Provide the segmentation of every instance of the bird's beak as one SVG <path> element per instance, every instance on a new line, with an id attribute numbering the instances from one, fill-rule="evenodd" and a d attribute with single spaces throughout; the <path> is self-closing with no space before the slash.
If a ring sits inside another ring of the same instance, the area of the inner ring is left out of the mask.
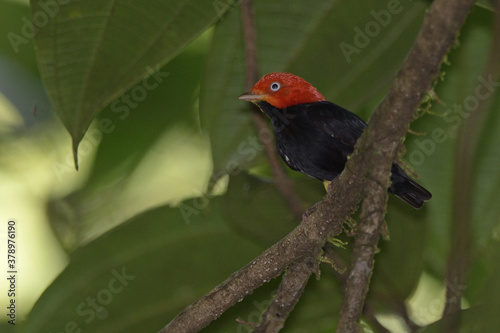
<path id="1" fill-rule="evenodd" d="M 238 99 L 247 101 L 251 102 L 255 102 L 260 101 L 265 99 L 266 95 L 253 93 L 254 92 L 249 92 L 239 96 Z"/>

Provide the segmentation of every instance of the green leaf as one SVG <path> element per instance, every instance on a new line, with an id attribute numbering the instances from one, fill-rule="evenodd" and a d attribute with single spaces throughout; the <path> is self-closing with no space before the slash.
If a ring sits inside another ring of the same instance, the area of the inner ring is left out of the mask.
<path id="1" fill-rule="evenodd" d="M 31 0 L 33 21 L 38 29 L 35 39 L 38 53 L 38 61 L 43 80 L 56 112 L 72 136 L 76 162 L 78 145 L 94 117 L 101 109 L 121 95 L 140 80 L 152 74 L 176 55 L 197 36 L 220 18 L 224 10 L 213 6 L 211 2 L 196 0 L 172 1 L 174 0 L 136 2 L 129 0 L 115 1 L 105 0 L 74 1 L 62 4 Z"/>
<path id="2" fill-rule="evenodd" d="M 101 332 L 156 332 L 192 301 L 200 297 L 260 253 L 262 248 L 247 241 L 227 228 L 219 214 L 219 205 L 216 200 L 204 211 L 193 207 L 173 208 L 163 207 L 143 213 L 73 253 L 70 264 L 44 293 L 35 305 L 23 330 L 25 332 L 64 332 L 66 324 L 74 322 L 82 331 Z M 92 300 L 97 304 L 94 308 Z"/>
<path id="3" fill-rule="evenodd" d="M 179 55 L 162 68 L 150 78 L 132 88 L 104 109 L 98 117 L 99 123 L 110 119 L 112 131 L 108 133 L 102 133 L 102 141 L 99 145 L 91 176 L 90 183 L 98 183 L 103 179 L 108 179 L 112 175 L 118 173 L 115 177 L 120 178 L 128 176 L 140 163 L 146 154 L 152 150 L 157 141 L 171 130 L 182 128 L 194 135 L 199 131 L 197 108 L 197 97 L 209 36 L 203 35 L 194 42 Z M 132 100 L 137 89 L 142 91 L 142 87 L 146 91 L 145 97 L 131 104 L 127 101 Z M 157 154 L 169 154 L 166 150 Z"/>
<path id="4" fill-rule="evenodd" d="M 251 239 L 259 241 L 267 245 L 274 243 L 283 237 L 295 227 L 298 223 L 294 218 L 280 194 L 272 183 L 263 181 L 263 180 L 245 173 L 231 177 L 227 191 L 224 196 L 224 210 L 230 225 L 234 228 L 242 235 Z"/>
<path id="5" fill-rule="evenodd" d="M 88 130 L 88 134 L 82 141 L 80 147 L 81 162 L 91 158 L 87 154 L 92 153 L 97 145 L 97 150 L 93 164 L 85 164 L 85 168 L 90 174 L 81 188 L 63 198 L 54 198 L 48 205 L 49 220 L 54 231 L 65 249 L 69 250 L 123 221 L 124 216 L 119 217 L 110 213 L 110 207 L 123 213 L 129 218 L 144 209 L 173 201 L 177 202 L 187 196 L 192 196 L 194 191 L 203 186 L 208 172 L 208 154 L 203 151 L 208 145 L 208 140 L 199 134 L 199 125 L 197 119 L 197 96 L 201 74 L 209 39 L 207 35 L 202 35 L 179 55 L 156 73 L 125 93 L 103 110 Z M 74 172 L 70 158 L 57 164 L 56 175 L 63 182 Z M 172 177 L 168 170 L 182 170 L 182 163 L 193 166 L 191 175 Z M 146 184 L 156 182 L 170 185 L 159 194 L 153 193 L 154 189 Z M 163 179 L 149 181 L 140 177 L 141 172 L 149 176 L 155 174 Z M 138 90 L 144 92 L 140 100 L 132 101 Z M 126 192 L 139 197 L 130 203 Z M 146 194 L 155 197 L 148 199 L 140 194 L 147 187 Z M 192 164 L 193 159 L 203 159 L 207 162 Z M 98 205 L 92 204 L 107 199 L 107 205 Z M 143 172 L 150 162 L 152 172 Z M 200 147 L 194 151 L 188 147 Z M 205 168 L 199 173 L 201 165 Z"/>
<path id="6" fill-rule="evenodd" d="M 16 62 L 23 64 L 24 67 L 34 74 L 37 72 L 36 60 L 34 56 L 33 44 L 33 35 L 29 23 L 30 11 L 28 5 L 17 2 L 9 1 L 2 1 L 0 4 L 0 31 L 7 37 L 0 39 L 0 50 L 3 59 L 5 57 Z"/>
<path id="7" fill-rule="evenodd" d="M 243 236 L 247 237 L 252 240 L 268 246 L 274 243 L 283 237 L 298 225 L 299 222 L 294 217 L 283 198 L 276 188 L 273 183 L 268 180 L 261 178 L 242 172 L 241 174 L 231 177 L 227 191 L 223 197 L 224 203 L 224 212 L 229 224 Z M 295 180 L 295 185 L 300 192 L 304 203 L 304 209 L 311 206 L 322 198 L 326 194 L 321 182 L 311 179 Z"/>

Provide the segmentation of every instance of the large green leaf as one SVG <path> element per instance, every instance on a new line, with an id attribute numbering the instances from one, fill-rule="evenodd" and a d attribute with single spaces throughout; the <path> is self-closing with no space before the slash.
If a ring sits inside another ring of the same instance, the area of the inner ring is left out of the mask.
<path id="1" fill-rule="evenodd" d="M 138 81 L 151 74 L 177 54 L 197 36 L 218 19 L 229 6 L 220 8 L 209 1 L 195 0 L 184 0 L 180 1 L 168 0 L 161 1 L 105 0 L 72 1 L 61 4 L 54 2 L 47 3 L 34 0 L 31 1 L 33 21 L 37 28 L 36 41 L 40 71 L 56 112 L 72 136 L 75 155 L 78 145 L 95 115 L 106 105 L 121 95 Z M 132 101 L 142 98 L 144 91 L 138 90 L 132 93 Z"/>
<path id="2" fill-rule="evenodd" d="M 199 128 L 197 116 L 197 97 L 209 36 L 204 35 L 196 40 L 178 56 L 160 69 L 150 80 L 154 85 L 154 89 L 149 90 L 145 99 L 130 105 L 126 101 L 133 94 L 134 88 L 129 91 L 105 108 L 99 116 L 99 120 L 108 119 L 113 123 L 113 131 L 109 133 L 104 133 L 102 141 L 99 145 L 91 177 L 90 183 L 98 182 L 103 178 L 108 180 L 113 171 L 118 169 L 123 170 L 127 174 L 140 164 L 145 155 L 152 149 L 159 138 L 170 130 L 181 127 L 188 132 L 198 132 Z M 166 150 L 157 154 L 168 154 Z"/>
<path id="3" fill-rule="evenodd" d="M 366 103 L 383 94 L 404 58 L 421 24 L 425 6 L 423 2 L 401 3 L 396 10 L 389 9 L 386 3 L 375 1 L 364 2 L 316 1 L 308 2 L 296 0 L 281 3 L 262 1 L 255 1 L 258 59 L 259 69 L 262 74 L 273 71 L 289 71 L 302 76 L 314 84 L 328 98 L 359 113 L 361 107 L 366 107 Z M 254 161 L 255 156 L 248 154 L 245 148 L 255 135 L 248 105 L 236 99 L 244 90 L 245 73 L 244 56 L 244 45 L 239 10 L 233 10 L 216 27 L 207 65 L 207 70 L 202 87 L 200 108 L 202 124 L 210 134 L 212 145 L 215 172 L 226 171 L 235 163 L 245 168 Z M 346 51 L 346 43 L 358 51 L 351 53 Z M 366 35 L 367 29 L 378 29 Z M 365 35 L 366 40 L 361 40 L 359 35 Z"/>
<path id="4" fill-rule="evenodd" d="M 253 258 L 262 249 L 237 236 L 226 227 L 218 213 L 217 203 L 206 211 L 197 210 L 187 223 L 180 208 L 163 207 L 141 214 L 81 249 L 74 252 L 67 268 L 45 292 L 34 307 L 24 328 L 24 332 L 63 332 L 67 323 L 72 322 L 83 330 L 94 332 L 156 332 L 185 306 L 212 288 Z M 92 298 L 99 302 L 95 311 L 92 307 Z M 120 279 L 116 276 L 131 276 Z"/>
<path id="5" fill-rule="evenodd" d="M 97 145 L 97 152 L 93 163 L 84 164 L 90 173 L 83 187 L 63 198 L 53 198 L 48 206 L 49 219 L 54 231 L 65 248 L 69 250 L 119 223 L 123 222 L 123 216 L 119 217 L 111 211 L 129 211 L 128 216 L 133 216 L 146 207 L 154 206 L 174 200 L 178 203 L 181 194 L 192 196 L 188 191 L 200 188 L 207 177 L 208 163 L 192 164 L 191 160 L 203 158 L 203 147 L 193 151 L 188 148 L 207 140 L 199 135 L 199 128 L 197 120 L 197 96 L 203 63 L 209 36 L 202 35 L 179 55 L 147 80 L 151 88 L 142 100 L 129 104 L 135 87 L 130 90 L 113 102 L 101 112 L 81 143 L 80 154 L 84 163 L 91 159 L 86 154 L 92 153 Z M 71 177 L 75 173 L 70 157 L 54 164 L 54 170 L 61 181 Z M 126 197 L 128 191 L 138 195 L 148 183 L 165 183 L 167 187 L 158 194 L 153 193 L 151 188 L 132 203 Z M 132 185 L 138 180 L 141 167 L 146 167 L 144 161 L 154 158 L 158 161 L 147 175 L 155 174 L 162 179 L 139 179 L 141 187 Z M 180 168 L 183 163 L 192 167 L 193 176 L 191 182 L 188 175 L 182 175 L 183 180 L 164 171 Z M 198 166 L 204 166 L 206 170 L 200 174 Z M 171 151 L 176 147 L 182 147 L 182 152 Z M 108 205 L 97 205 L 105 199 Z M 141 82 L 137 87 L 145 87 Z"/>
<path id="6" fill-rule="evenodd" d="M 231 177 L 227 191 L 224 197 L 224 212 L 229 224 L 243 236 L 247 237 L 252 240 L 269 246 L 280 239 L 297 226 L 299 222 L 295 218 L 281 195 L 271 181 L 243 172 L 241 174 Z M 312 179 L 306 179 L 295 182 L 304 202 L 304 210 L 320 200 L 326 194 L 320 182 Z"/>

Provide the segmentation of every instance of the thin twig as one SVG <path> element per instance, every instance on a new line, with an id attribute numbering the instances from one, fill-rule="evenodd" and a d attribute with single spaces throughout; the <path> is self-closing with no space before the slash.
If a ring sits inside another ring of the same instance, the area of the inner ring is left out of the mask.
<path id="1" fill-rule="evenodd" d="M 276 295 L 271 303 L 263 314 L 260 322 L 257 327 L 253 332 L 256 333 L 275 333 L 280 331 L 289 315 L 299 300 L 303 292 L 312 271 L 316 271 L 319 269 L 317 261 L 310 257 L 308 257 L 291 265 L 287 270 L 279 287 Z"/>
<path id="2" fill-rule="evenodd" d="M 337 332 L 362 332 L 359 324 L 374 263 L 374 255 L 377 249 L 379 234 L 383 231 L 386 201 L 386 189 L 388 189 L 391 166 L 400 148 L 400 142 L 394 141 L 394 138 L 403 137 L 409 126 L 398 126 L 391 129 L 397 133 L 376 132 L 375 129 L 380 121 L 391 124 L 410 124 L 412 113 L 407 112 L 403 107 L 415 110 L 418 106 L 425 92 L 431 88 L 432 82 L 437 75 L 443 58 L 454 43 L 458 31 L 474 3 L 474 0 L 436 0 L 432 4 L 425 18 L 423 25 L 415 42 L 393 85 L 383 101 L 374 113 L 367 127 L 357 145 L 368 147 L 385 157 L 380 164 L 373 164 L 368 170 L 361 215 L 358 227 L 350 270 L 346 285 Z"/>
<path id="3" fill-rule="evenodd" d="M 274 143 L 268 140 L 262 141 L 266 156 L 269 162 L 275 185 L 278 190 L 286 202 L 291 212 L 293 213 L 297 220 L 301 220 L 302 215 L 305 209 L 301 200 L 294 188 L 292 180 L 289 178 L 278 156 Z M 258 80 L 257 49 L 255 26 L 255 18 L 252 0 L 243 0 L 241 5 L 242 13 L 243 30 L 246 50 L 246 70 L 247 74 L 245 87 L 248 92 Z M 255 106 L 251 106 L 254 110 L 252 116 L 256 129 L 258 133 L 265 133 L 269 132 L 269 125 L 262 115 Z"/>

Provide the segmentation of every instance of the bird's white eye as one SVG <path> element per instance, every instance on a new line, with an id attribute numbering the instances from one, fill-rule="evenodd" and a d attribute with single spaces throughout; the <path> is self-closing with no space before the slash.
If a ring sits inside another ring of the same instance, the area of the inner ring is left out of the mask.
<path id="1" fill-rule="evenodd" d="M 271 83 L 270 88 L 272 91 L 278 91 L 281 87 L 280 83 L 276 82 L 272 82 L 274 83 Z"/>

